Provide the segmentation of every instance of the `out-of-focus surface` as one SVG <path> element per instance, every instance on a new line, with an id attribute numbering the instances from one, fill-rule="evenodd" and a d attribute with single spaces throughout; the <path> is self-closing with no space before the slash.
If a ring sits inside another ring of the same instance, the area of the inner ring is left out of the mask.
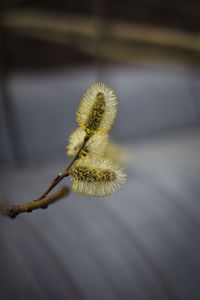
<path id="1" fill-rule="evenodd" d="M 59 201 L 45 210 L 38 210 L 30 214 L 19 215 L 14 221 L 0 215 L 0 300 L 51 299 L 122 300 L 159 299 L 195 300 L 200 298 L 199 286 L 200 278 L 200 198 L 200 73 L 199 69 L 200 55 L 200 6 L 198 1 L 167 1 L 153 0 L 128 1 L 51 1 L 11 0 L 0 2 L 0 194 L 9 205 L 29 201 L 38 197 L 58 172 L 62 171 L 69 160 L 65 153 L 68 136 L 76 126 L 75 114 L 84 91 L 92 84 L 100 80 L 111 86 L 119 97 L 119 111 L 110 135 L 127 151 L 126 167 L 128 174 L 128 184 L 118 193 L 106 198 L 88 198 L 72 192 L 68 198 Z M 70 180 L 65 180 L 65 184 L 71 185 Z"/>
<path id="2" fill-rule="evenodd" d="M 199 183 L 200 169 L 199 153 L 200 149 L 200 130 L 193 129 L 181 134 L 155 141 L 127 145 L 132 154 L 128 169 L 129 180 L 127 186 L 120 192 L 110 197 L 100 199 L 81 196 L 74 193 L 47 209 L 20 216 L 14 220 L 2 218 L 0 230 L 1 252 L 0 260 L 1 266 L 0 278 L 1 286 L 1 299 L 111 299 L 199 299 L 200 258 L 199 254 L 200 242 L 199 231 L 200 221 L 199 212 L 200 208 L 199 199 L 200 187 Z M 10 203 L 28 199 L 34 199 L 50 181 L 53 174 L 61 169 L 66 162 L 65 158 L 57 158 L 28 164 L 16 170 L 12 167 L 1 169 L 1 189 Z"/>
<path id="3" fill-rule="evenodd" d="M 110 65 L 106 67 L 101 75 L 101 80 L 111 86 L 117 94 L 119 101 L 119 109 L 116 122 L 113 127 L 111 134 L 117 139 L 123 141 L 128 141 L 155 135 L 160 136 L 178 130 L 199 126 L 200 122 L 200 105 L 199 101 L 200 93 L 199 74 L 197 71 L 193 74 L 190 70 L 174 68 L 172 69 L 138 67 Z M 78 108 L 82 95 L 88 87 L 96 82 L 98 77 L 97 72 L 93 66 L 84 66 L 80 67 L 76 67 L 65 70 L 46 73 L 23 73 L 10 75 L 7 85 L 11 104 L 15 122 L 15 130 L 17 131 L 19 140 L 17 145 L 18 155 L 25 160 L 36 159 L 57 153 L 63 153 L 69 135 L 77 126 L 75 113 Z M 1 156 L 1 163 L 13 161 L 12 152 L 14 150 L 9 142 L 8 128 L 6 131 L 5 121 L 2 115 L 1 133 L 5 141 L 0 149 Z"/>

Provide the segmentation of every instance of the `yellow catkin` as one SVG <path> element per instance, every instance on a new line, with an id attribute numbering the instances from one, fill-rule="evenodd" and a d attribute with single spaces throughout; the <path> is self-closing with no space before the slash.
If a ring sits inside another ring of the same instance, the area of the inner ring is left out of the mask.
<path id="1" fill-rule="evenodd" d="M 97 132 L 100 126 L 101 126 L 101 122 L 102 122 L 106 107 L 105 100 L 105 95 L 104 97 L 103 93 L 98 93 L 95 98 L 94 104 L 89 114 L 88 113 L 88 118 L 85 124 L 85 128 L 86 127 L 88 132 Z"/>
<path id="2" fill-rule="evenodd" d="M 102 158 L 95 156 L 88 156 L 84 158 L 83 157 L 79 160 L 77 164 L 71 171 L 73 178 L 73 187 L 72 185 L 73 190 L 81 194 L 92 196 L 96 196 L 101 197 L 106 196 L 118 191 L 126 183 L 127 179 L 127 175 L 122 167 L 118 163 L 111 160 L 107 158 Z"/>
<path id="3" fill-rule="evenodd" d="M 104 134 L 110 130 L 113 123 L 115 119 L 117 111 L 117 98 L 113 90 L 109 87 L 103 83 L 99 83 L 91 86 L 85 93 L 80 104 L 77 114 L 77 120 L 79 124 L 88 134 L 92 134 L 96 133 L 102 135 L 100 134 Z"/>
<path id="4" fill-rule="evenodd" d="M 93 154 L 100 155 L 104 155 L 105 152 L 108 144 L 108 135 L 107 133 L 103 135 L 99 135 L 95 134 L 90 137 L 81 153 L 82 155 Z M 86 133 L 81 127 L 79 127 L 70 135 L 69 140 L 69 145 L 65 148 L 67 148 L 67 155 L 72 156 L 76 155 L 80 148 L 83 143 Z"/>

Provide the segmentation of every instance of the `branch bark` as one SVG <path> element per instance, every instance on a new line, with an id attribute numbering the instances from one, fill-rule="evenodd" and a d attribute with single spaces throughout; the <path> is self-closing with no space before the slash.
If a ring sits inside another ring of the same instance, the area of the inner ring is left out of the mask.
<path id="1" fill-rule="evenodd" d="M 69 188 L 65 187 L 62 188 L 55 193 L 47 197 L 47 196 L 51 191 L 61 180 L 69 175 L 70 170 L 73 164 L 79 157 L 85 145 L 89 139 L 91 135 L 86 134 L 83 143 L 80 148 L 76 155 L 73 158 L 65 170 L 61 173 L 60 172 L 56 178 L 55 178 L 47 189 L 40 197 L 33 201 L 18 205 L 7 206 L 1 198 L 0 201 L 0 210 L 3 214 L 9 216 L 7 217 L 15 218 L 18 214 L 26 212 L 31 212 L 36 209 L 43 208 L 43 209 L 48 207 L 48 205 L 65 196 L 69 194 Z"/>
<path id="2" fill-rule="evenodd" d="M 52 189 L 64 178 L 68 176 L 69 176 L 69 171 L 75 161 L 79 158 L 80 154 L 83 149 L 85 145 L 89 139 L 90 136 L 87 134 L 84 139 L 83 143 L 76 155 L 75 155 L 70 163 L 67 167 L 62 173 L 58 174 L 58 176 L 53 180 L 51 184 L 48 188 L 36 201 L 38 201 L 42 199 L 47 196 Z"/>
<path id="3" fill-rule="evenodd" d="M 5 215 L 11 218 L 15 218 L 18 214 L 26 212 L 31 212 L 34 210 L 42 208 L 43 209 L 47 208 L 49 205 L 69 194 L 70 191 L 68 187 L 63 187 L 56 192 L 51 195 L 40 200 L 35 200 L 31 202 L 26 202 L 28 203 L 23 204 L 8 206 L 6 205 L 2 199 L 0 199 L 0 209 L 4 215 Z"/>

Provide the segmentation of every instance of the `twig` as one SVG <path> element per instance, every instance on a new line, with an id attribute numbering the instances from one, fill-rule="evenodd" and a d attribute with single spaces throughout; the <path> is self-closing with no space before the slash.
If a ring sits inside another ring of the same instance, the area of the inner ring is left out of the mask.
<path id="1" fill-rule="evenodd" d="M 84 147 L 90 136 L 88 135 L 86 135 L 84 139 L 83 143 L 76 155 L 75 155 L 70 163 L 67 167 L 62 173 L 58 174 L 58 176 L 53 180 L 51 184 L 48 188 L 36 201 L 38 201 L 42 199 L 47 196 L 52 189 L 65 177 L 69 176 L 69 171 L 75 161 L 78 159 L 81 152 Z"/>
<path id="2" fill-rule="evenodd" d="M 0 211 L 5 215 L 12 218 L 16 217 L 19 214 L 25 212 L 31 212 L 36 209 L 43 208 L 47 208 L 49 204 L 50 204 L 63 197 L 69 194 L 69 188 L 65 187 L 61 189 L 57 192 L 53 194 L 48 197 L 47 196 L 54 187 L 65 177 L 69 176 L 70 169 L 75 161 L 79 158 L 80 154 L 84 147 L 90 136 L 87 134 L 84 139 L 83 143 L 80 148 L 79 150 L 67 167 L 67 168 L 54 179 L 51 184 L 47 189 L 40 197 L 35 200 L 34 201 L 23 204 L 17 205 L 7 206 L 1 198 L 0 201 Z"/>
<path id="3" fill-rule="evenodd" d="M 53 203 L 59 199 L 60 199 L 69 194 L 69 188 L 65 187 L 62 188 L 53 194 L 40 200 L 35 200 L 31 202 L 28 202 L 24 204 L 8 206 L 4 203 L 2 199 L 0 199 L 0 209 L 4 215 L 6 215 L 11 218 L 15 218 L 18 214 L 25 212 L 32 212 L 32 210 L 34 210 L 42 208 L 44 209 L 48 207 L 48 205 Z"/>

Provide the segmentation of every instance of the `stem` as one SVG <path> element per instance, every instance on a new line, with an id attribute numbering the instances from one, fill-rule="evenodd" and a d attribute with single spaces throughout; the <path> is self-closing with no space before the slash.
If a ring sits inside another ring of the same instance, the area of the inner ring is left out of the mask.
<path id="1" fill-rule="evenodd" d="M 32 212 L 32 210 L 37 210 L 35 209 L 43 208 L 43 209 L 47 208 L 49 204 L 51 204 L 57 200 L 69 194 L 69 188 L 65 187 L 62 188 L 53 194 L 40 200 L 35 200 L 31 202 L 28 202 L 24 204 L 17 205 L 13 205 L 9 207 L 1 200 L 0 201 L 0 209 L 2 212 L 4 214 L 10 217 L 10 218 L 14 218 L 19 214 L 25 212 Z"/>
<path id="2" fill-rule="evenodd" d="M 61 173 L 53 180 L 51 184 L 45 192 L 43 192 L 43 194 L 36 200 L 34 201 L 39 201 L 47 196 L 52 189 L 67 175 L 64 175 L 64 171 L 63 173 Z"/>
<path id="3" fill-rule="evenodd" d="M 0 199 L 0 209 L 2 213 L 12 218 L 16 217 L 19 214 L 25 212 L 31 212 L 36 209 L 43 208 L 47 208 L 49 204 L 50 204 L 63 197 L 68 194 L 69 194 L 69 190 L 66 186 L 48 197 L 47 196 L 54 187 L 65 177 L 69 176 L 70 170 L 70 169 L 75 161 L 79 158 L 80 154 L 90 137 L 87 133 L 81 146 L 79 150 L 67 167 L 67 168 L 54 179 L 51 184 L 43 194 L 37 199 L 31 202 L 28 202 L 24 204 L 8 206 Z"/>
<path id="4" fill-rule="evenodd" d="M 83 143 L 76 155 L 74 156 L 72 160 L 67 167 L 62 173 L 59 173 L 57 177 L 53 180 L 51 184 L 47 189 L 36 201 L 38 201 L 46 197 L 53 188 L 65 177 L 69 176 L 69 171 L 73 164 L 79 157 L 79 156 L 85 145 L 88 140 L 89 140 L 90 136 L 87 134 L 84 139 Z"/>

